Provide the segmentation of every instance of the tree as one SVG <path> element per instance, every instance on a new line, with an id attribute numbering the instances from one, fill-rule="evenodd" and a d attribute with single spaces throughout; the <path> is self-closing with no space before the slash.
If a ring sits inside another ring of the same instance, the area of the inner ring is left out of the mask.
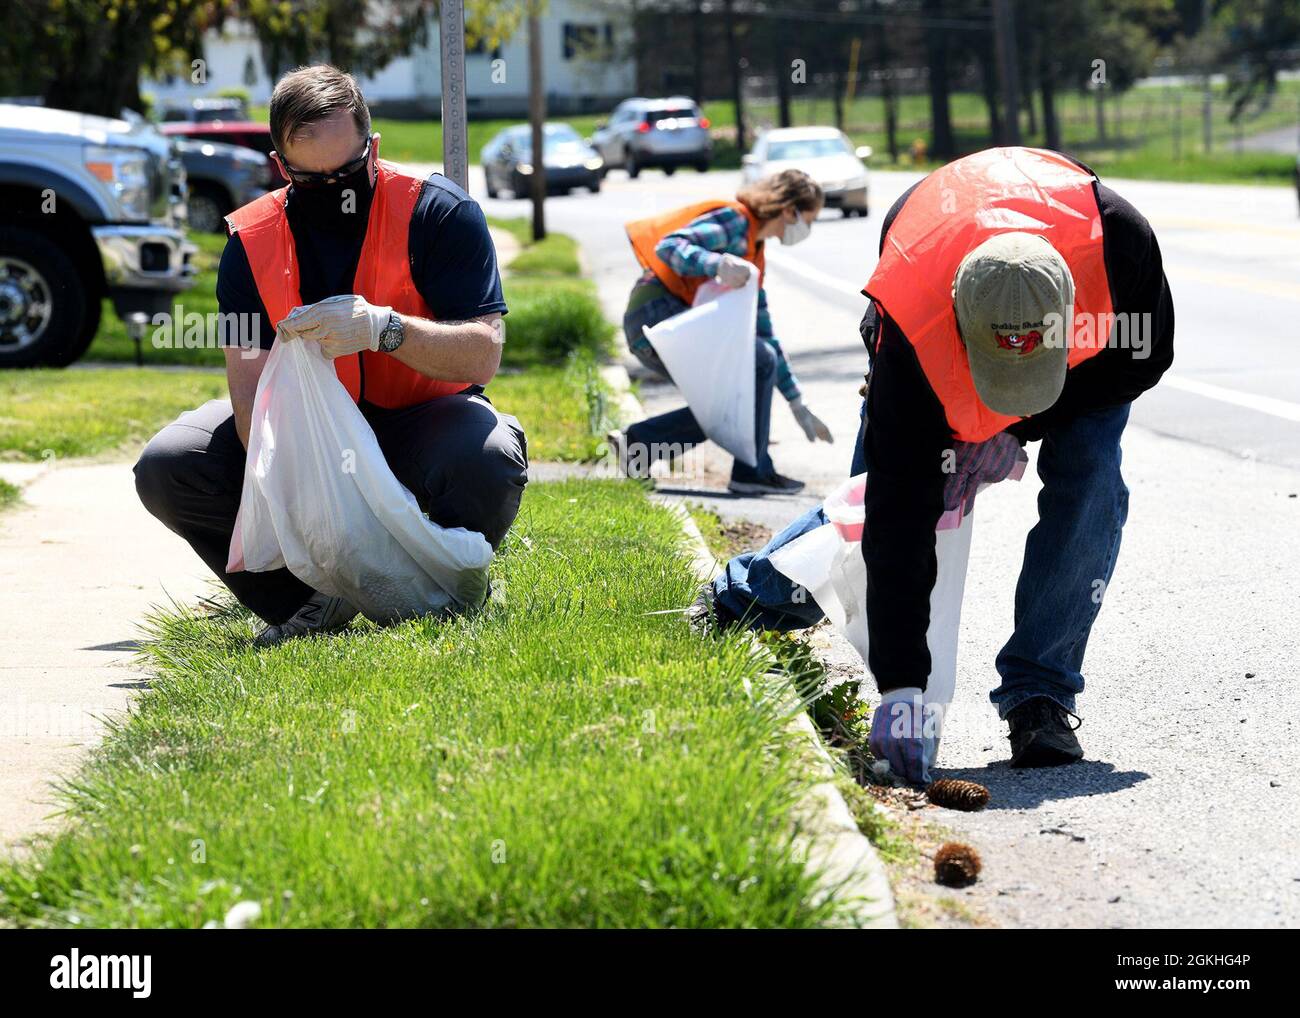
<path id="1" fill-rule="evenodd" d="M 1218 4 L 1214 16 L 1214 26 L 1222 31 L 1224 39 L 1217 55 L 1229 68 L 1229 95 L 1232 101 L 1230 118 L 1234 121 L 1254 108 L 1262 108 L 1270 102 L 1276 91 L 1279 71 L 1289 66 L 1288 55 L 1300 46 L 1300 6 L 1293 0 L 1232 0 Z"/>
<path id="2" fill-rule="evenodd" d="M 951 159 L 955 154 L 955 142 L 951 122 L 949 76 L 949 28 L 940 20 L 945 11 L 944 0 L 924 0 L 922 9 L 926 18 L 924 34 L 929 75 L 928 80 L 931 120 L 930 155 L 944 160 Z"/>
<path id="3" fill-rule="evenodd" d="M 260 43 L 266 72 L 273 81 L 293 67 L 324 60 L 354 74 L 372 74 L 428 40 L 429 26 L 439 11 L 436 0 L 387 0 L 379 4 L 363 0 L 227 0 L 223 16 L 249 20 Z M 526 6 L 510 0 L 465 0 L 465 30 L 467 47 L 482 44 L 492 48 L 511 37 L 523 22 Z"/>
<path id="4" fill-rule="evenodd" d="M 7 29 L 0 37 L 0 80 L 6 91 L 40 95 L 48 106 L 116 117 L 126 108 L 144 112 L 138 84 L 142 73 L 156 74 L 176 70 L 199 81 L 206 80 L 199 39 L 217 13 L 211 0 L 10 0 Z"/>
<path id="5" fill-rule="evenodd" d="M 726 43 L 726 54 L 730 77 L 731 91 L 735 122 L 737 151 L 743 153 L 748 149 L 748 143 L 743 94 L 743 70 L 737 46 L 737 27 L 734 0 L 724 0 Z"/>
<path id="6" fill-rule="evenodd" d="M 355 73 L 373 73 L 427 38 L 427 24 L 437 11 L 436 0 L 390 0 L 378 5 L 362 0 L 9 0 L 8 29 L 0 37 L 0 86 L 8 93 L 39 94 L 49 106 L 115 117 L 125 108 L 144 112 L 138 84 L 142 75 L 182 74 L 196 85 L 208 84 L 202 46 L 204 32 L 237 17 L 250 21 L 262 46 L 264 65 L 273 79 L 290 67 L 324 59 Z M 496 45 L 514 31 L 522 18 L 517 0 L 466 0 L 466 42 Z"/>

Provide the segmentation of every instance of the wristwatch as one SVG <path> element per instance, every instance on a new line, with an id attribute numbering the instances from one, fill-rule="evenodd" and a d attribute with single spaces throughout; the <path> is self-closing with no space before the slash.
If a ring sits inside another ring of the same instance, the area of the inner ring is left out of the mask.
<path id="1" fill-rule="evenodd" d="M 391 310 L 388 322 L 379 337 L 378 350 L 385 353 L 391 353 L 399 347 L 404 341 L 404 329 L 400 314 Z"/>

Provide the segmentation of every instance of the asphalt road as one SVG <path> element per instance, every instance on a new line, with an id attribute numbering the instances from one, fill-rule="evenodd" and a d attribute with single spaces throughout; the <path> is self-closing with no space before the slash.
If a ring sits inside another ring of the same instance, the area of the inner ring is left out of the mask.
<path id="1" fill-rule="evenodd" d="M 1177 306 L 1176 362 L 1163 384 L 1137 401 L 1124 442 L 1125 474 L 1133 496 L 1119 566 L 1091 640 L 1085 670 L 1089 685 L 1080 701 L 1086 762 L 1058 770 L 1021 773 L 1006 769 L 1005 729 L 987 702 L 996 651 L 1009 634 L 1012 597 L 1025 534 L 1036 518 L 1034 473 L 981 494 L 965 602 L 957 699 L 948 715 L 940 766 L 988 784 L 994 799 L 985 813 L 937 816 L 977 846 L 985 857 L 985 875 L 973 890 L 944 893 L 996 924 L 1038 926 L 1296 926 L 1300 921 L 1300 602 L 1300 226 L 1292 190 L 1110 181 L 1148 216 L 1157 231 Z M 855 328 L 865 303 L 858 292 L 874 265 L 881 216 L 915 176 L 876 172 L 869 220 L 846 220 L 827 212 L 800 248 L 770 250 L 768 290 L 775 325 L 813 408 L 829 422 L 839 442 L 809 446 L 777 399 L 773 430 L 777 468 L 810 482 L 806 496 L 733 500 L 724 494 L 726 458 L 712 455 L 692 477 L 659 480 L 659 486 L 714 506 L 723 516 L 755 519 L 778 528 L 847 476 L 865 356 Z M 601 195 L 580 193 L 547 202 L 549 225 L 578 237 L 610 315 L 617 321 L 637 270 L 620 226 L 629 219 L 701 198 L 734 194 L 737 174 L 683 172 L 670 178 L 650 171 L 634 182 L 612 172 Z M 861 661 L 839 638 L 821 638 L 827 658 L 846 678 L 862 675 Z M 653 412 L 680 404 L 671 386 L 645 386 L 641 395 Z M 492 214 L 525 214 L 525 202 L 484 201 Z"/>

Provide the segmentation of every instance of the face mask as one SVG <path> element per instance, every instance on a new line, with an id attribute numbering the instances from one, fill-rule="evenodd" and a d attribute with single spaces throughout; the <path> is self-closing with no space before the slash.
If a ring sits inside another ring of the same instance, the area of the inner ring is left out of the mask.
<path id="1" fill-rule="evenodd" d="M 302 224 L 334 232 L 345 233 L 360 232 L 366 225 L 373 188 L 369 166 L 364 166 L 355 172 L 332 183 L 309 187 L 291 186 L 289 208 Z"/>
<path id="2" fill-rule="evenodd" d="M 783 232 L 780 239 L 783 246 L 794 245 L 806 239 L 811 234 L 811 224 L 805 220 L 801 215 L 797 215 L 794 221 L 784 225 Z"/>

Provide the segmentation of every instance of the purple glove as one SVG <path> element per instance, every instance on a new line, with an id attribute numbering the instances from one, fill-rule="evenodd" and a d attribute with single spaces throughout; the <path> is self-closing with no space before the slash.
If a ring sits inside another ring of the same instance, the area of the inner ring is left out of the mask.
<path id="1" fill-rule="evenodd" d="M 870 750 L 877 759 L 888 763 L 891 771 L 896 777 L 914 784 L 928 784 L 930 779 L 928 766 L 922 694 L 921 690 L 909 688 L 889 691 L 874 712 L 868 744 Z"/>

